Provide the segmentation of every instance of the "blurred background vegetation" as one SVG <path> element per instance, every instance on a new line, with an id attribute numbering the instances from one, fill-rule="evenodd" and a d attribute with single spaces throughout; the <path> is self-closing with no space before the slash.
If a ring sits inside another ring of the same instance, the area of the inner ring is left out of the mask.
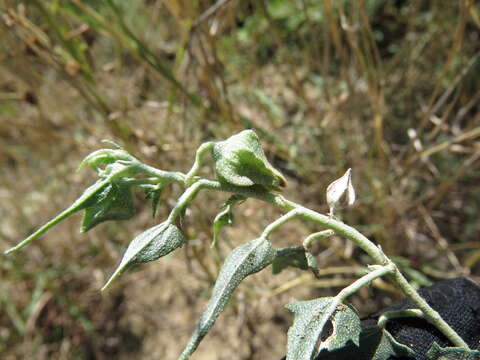
<path id="1" fill-rule="evenodd" d="M 95 179 L 93 173 L 75 171 L 82 157 L 103 146 L 101 139 L 116 140 L 144 162 L 164 169 L 186 171 L 191 165 L 196 147 L 204 141 L 222 139 L 244 128 L 254 128 L 263 141 L 268 157 L 288 178 L 287 197 L 326 213 L 324 187 L 351 166 L 359 202 L 341 215 L 390 253 L 418 287 L 439 279 L 467 275 L 478 281 L 480 266 L 480 160 L 480 5 L 476 1 L 328 0 L 102 0 L 0 0 L 0 245 L 3 251 L 67 206 Z M 236 226 L 222 232 L 217 254 L 210 251 L 211 223 L 226 195 L 202 193 L 189 211 L 185 232 L 191 243 L 172 257 L 136 269 L 103 295 L 98 291 L 134 235 L 160 222 L 181 191 L 174 187 L 162 195 L 162 208 L 154 219 L 141 193 L 136 196 L 137 215 L 134 221 L 106 223 L 83 235 L 78 234 L 79 216 L 66 221 L 17 255 L 0 258 L 0 352 L 2 359 L 175 359 L 184 347 L 205 302 L 222 257 L 238 242 L 252 239 L 279 213 L 253 200 L 239 206 Z M 247 280 L 192 359 L 278 359 L 283 355 L 291 317 L 282 306 L 293 299 L 305 299 L 332 294 L 358 276 L 368 258 L 339 237 L 318 245 L 315 249 L 322 272 L 320 280 L 291 268 L 274 277 L 266 271 Z M 399 295 L 386 283 L 379 281 L 352 299 L 362 315 L 394 301 Z M 278 246 L 298 244 L 308 233 L 320 230 L 298 221 L 275 234 L 273 241 Z"/>

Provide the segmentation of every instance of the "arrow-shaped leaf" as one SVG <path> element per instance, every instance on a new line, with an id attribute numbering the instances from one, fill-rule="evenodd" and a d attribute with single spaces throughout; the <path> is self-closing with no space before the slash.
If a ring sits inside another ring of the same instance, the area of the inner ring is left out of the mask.
<path id="1" fill-rule="evenodd" d="M 190 355 L 194 352 L 203 338 L 213 326 L 215 321 L 226 305 L 231 295 L 244 278 L 263 269 L 273 261 L 275 255 L 275 251 L 272 247 L 271 243 L 265 239 L 259 238 L 243 244 L 233 250 L 226 259 L 221 269 L 218 277 L 213 288 L 211 297 L 190 339 L 190 340 L 182 354 L 180 359 L 188 359 Z"/>
<path id="2" fill-rule="evenodd" d="M 361 331 L 360 320 L 355 310 L 351 307 L 339 302 L 337 298 L 333 297 L 326 297 L 308 301 L 301 301 L 286 305 L 287 309 L 293 312 L 295 316 L 294 321 L 288 332 L 287 360 L 310 360 L 317 354 L 318 350 L 324 348 L 330 351 L 344 347 L 350 340 L 358 346 L 359 342 L 359 336 Z"/>
<path id="3" fill-rule="evenodd" d="M 109 185 L 109 179 L 98 180 L 98 181 L 86 189 L 78 199 L 62 212 L 39 228 L 39 229 L 15 246 L 5 251 L 5 254 L 10 254 L 20 249 L 29 244 L 29 243 L 43 234 L 51 228 L 59 223 L 71 215 L 94 204 L 102 198 L 105 190 Z"/>
<path id="4" fill-rule="evenodd" d="M 428 359 L 433 360 L 480 360 L 480 351 L 476 350 L 470 350 L 457 347 L 449 347 L 443 348 L 439 346 L 435 341 L 429 350 L 428 349 L 427 355 Z"/>
<path id="5" fill-rule="evenodd" d="M 115 271 L 101 290 L 105 290 L 111 283 L 133 264 L 148 262 L 155 260 L 166 255 L 185 244 L 186 240 L 181 232 L 174 224 L 162 223 L 145 231 L 134 238 L 126 250 L 120 263 Z"/>

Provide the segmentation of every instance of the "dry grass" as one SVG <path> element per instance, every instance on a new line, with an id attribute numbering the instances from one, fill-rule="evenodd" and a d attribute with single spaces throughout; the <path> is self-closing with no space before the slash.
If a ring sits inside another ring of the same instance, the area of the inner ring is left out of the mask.
<path id="1" fill-rule="evenodd" d="M 196 147 L 206 139 L 221 139 L 245 127 L 256 128 L 272 160 L 289 178 L 288 197 L 325 212 L 324 188 L 350 165 L 360 202 L 342 216 L 403 262 L 406 272 L 419 284 L 467 273 L 478 280 L 480 265 L 479 223 L 480 91 L 480 6 L 469 0 L 445 2 L 272 0 L 268 1 L 222 1 L 215 7 L 213 1 L 157 0 L 136 2 L 71 0 L 27 1 L 4 0 L 0 5 L 0 185 L 0 245 L 3 249 L 19 240 L 70 203 L 93 179 L 92 174 L 74 172 L 82 157 L 101 146 L 101 139 L 117 140 L 143 161 L 164 169 L 188 170 Z M 175 359 L 187 339 L 202 308 L 218 264 L 210 253 L 211 221 L 224 197 L 202 193 L 193 207 L 185 231 L 192 242 L 185 251 L 129 274 L 110 292 L 100 295 L 97 291 L 114 266 L 126 244 L 136 233 L 159 222 L 180 192 L 176 187 L 164 195 L 163 208 L 154 220 L 139 193 L 136 220 L 126 223 L 107 223 L 84 235 L 78 234 L 78 217 L 67 221 L 16 256 L 3 257 L 0 266 L 0 352 L 5 359 L 109 359 L 114 358 Z M 310 298 L 331 293 L 357 275 L 358 266 L 369 262 L 363 255 L 339 238 L 317 247 L 324 278 L 319 282 L 292 269 L 275 277 L 261 272 L 241 286 L 232 303 L 193 359 L 278 359 L 283 354 L 290 317 L 281 306 L 294 298 Z M 278 213 L 254 201 L 241 206 L 237 226 L 223 233 L 221 247 L 223 256 L 236 243 L 254 237 Z M 395 297 L 387 283 L 377 283 L 375 288 L 361 292 L 354 302 L 362 312 L 372 311 Z M 274 242 L 279 246 L 294 244 L 314 229 L 300 222 L 279 233 Z"/>

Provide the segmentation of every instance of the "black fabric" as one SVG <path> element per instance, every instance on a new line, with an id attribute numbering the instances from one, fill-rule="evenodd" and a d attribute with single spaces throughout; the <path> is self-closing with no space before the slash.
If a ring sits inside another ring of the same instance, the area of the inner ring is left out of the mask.
<path id="1" fill-rule="evenodd" d="M 466 278 L 455 278 L 438 282 L 432 286 L 421 289 L 419 293 L 466 342 L 473 349 L 480 350 L 480 287 Z M 391 319 L 387 324 L 387 328 L 397 341 L 408 346 L 415 351 L 414 360 L 427 360 L 426 353 L 434 341 L 443 347 L 452 345 L 439 331 L 423 319 L 413 318 Z M 359 348 L 352 344 L 348 348 L 333 352 L 321 352 L 315 360 L 371 360 L 371 353 L 372 343 L 376 341 L 374 337 L 368 335 L 369 331 L 374 327 L 379 316 L 386 311 L 416 308 L 408 301 L 403 299 L 393 305 L 367 317 L 362 320 L 362 334 Z M 400 360 L 413 359 L 405 357 L 397 357 L 391 359 Z"/>
<path id="2" fill-rule="evenodd" d="M 463 339 L 472 349 L 480 349 L 480 287 L 468 279 L 462 278 L 455 278 L 439 282 L 432 286 L 420 290 L 419 293 Z M 452 345 L 438 330 L 423 319 L 413 318 L 403 318 L 387 322 L 387 329 L 397 341 L 410 347 L 415 351 L 417 360 L 426 360 L 426 353 L 434 341 L 443 347 Z M 377 319 L 383 312 L 387 311 L 414 308 L 409 301 L 403 300 L 364 320 Z"/>

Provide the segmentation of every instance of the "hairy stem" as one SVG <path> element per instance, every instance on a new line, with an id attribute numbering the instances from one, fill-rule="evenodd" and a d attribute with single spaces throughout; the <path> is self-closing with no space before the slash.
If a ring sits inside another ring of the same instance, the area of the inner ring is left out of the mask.
<path id="1" fill-rule="evenodd" d="M 303 242 L 303 247 L 308 250 L 313 244 L 315 242 L 329 237 L 334 235 L 335 233 L 333 230 L 329 229 L 310 234 Z"/>
<path id="2" fill-rule="evenodd" d="M 164 171 L 142 163 L 140 163 L 135 166 L 139 169 L 138 170 L 152 177 L 158 178 L 169 183 L 176 182 L 181 184 L 185 184 L 185 174 L 180 172 L 176 172 Z"/>
<path id="3" fill-rule="evenodd" d="M 216 181 L 208 180 L 201 180 L 194 185 L 200 184 L 197 191 L 201 188 L 224 191 L 235 193 L 249 197 L 253 197 L 270 203 L 286 211 L 297 210 L 291 213 L 314 222 L 334 231 L 335 233 L 352 241 L 370 255 L 377 264 L 384 266 L 393 266 L 393 270 L 389 277 L 402 291 L 409 300 L 414 304 L 423 312 L 425 319 L 435 326 L 456 346 L 468 349 L 468 345 L 463 340 L 441 317 L 416 291 L 408 282 L 399 270 L 383 252 L 380 247 L 377 246 L 354 228 L 342 222 L 316 212 L 286 199 L 279 195 L 275 195 L 268 192 L 263 192 L 247 187 L 241 187 L 224 184 Z M 353 288 L 345 287 L 346 295 Z"/>
<path id="4" fill-rule="evenodd" d="M 433 309 L 417 292 L 408 282 L 397 267 L 396 270 L 391 276 L 391 278 L 397 285 L 411 302 L 417 306 L 423 313 L 426 320 L 436 327 L 439 330 L 455 345 L 462 348 L 469 349 L 468 345 L 443 319 L 438 312 Z"/>
<path id="5" fill-rule="evenodd" d="M 409 317 L 424 318 L 423 312 L 421 310 L 415 309 L 402 309 L 404 310 L 400 310 L 388 311 L 382 314 L 379 318 L 377 323 L 379 328 L 383 330 L 386 326 L 386 324 L 389 320 L 393 319 Z"/>
<path id="6" fill-rule="evenodd" d="M 389 265 L 377 267 L 376 269 L 365 275 L 345 288 L 341 291 L 340 291 L 336 297 L 342 302 L 348 297 L 355 293 L 362 287 L 367 285 L 371 282 L 377 278 L 393 273 L 395 270 L 395 266 L 392 264 L 387 264 Z"/>
<path id="7" fill-rule="evenodd" d="M 193 179 L 198 173 L 200 169 L 204 162 L 205 155 L 211 150 L 214 145 L 214 142 L 206 142 L 200 145 L 200 146 L 197 150 L 195 160 L 193 165 L 189 172 L 186 174 L 185 179 L 185 183 L 190 186 L 193 180 Z"/>
<path id="8" fill-rule="evenodd" d="M 262 238 L 267 239 L 270 234 L 276 229 L 285 223 L 296 217 L 300 216 L 300 214 L 298 210 L 297 209 L 293 209 L 276 220 L 267 226 L 264 230 L 261 236 Z"/>

